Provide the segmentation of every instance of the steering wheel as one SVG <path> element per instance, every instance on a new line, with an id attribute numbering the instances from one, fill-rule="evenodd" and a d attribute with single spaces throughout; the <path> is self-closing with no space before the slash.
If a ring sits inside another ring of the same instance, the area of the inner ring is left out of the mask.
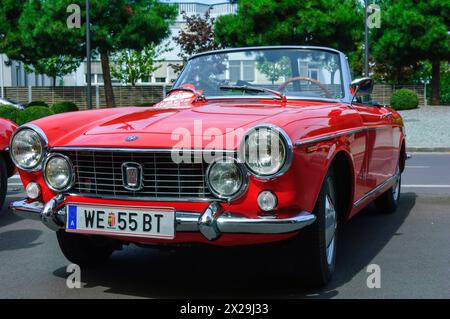
<path id="1" fill-rule="evenodd" d="M 327 98 L 333 98 L 333 96 L 330 92 L 320 81 L 307 77 L 295 77 L 290 79 L 289 79 L 279 86 L 278 91 L 282 92 L 285 91 L 285 87 L 290 83 L 297 81 L 305 80 L 318 85 L 320 89 L 324 92 Z"/>

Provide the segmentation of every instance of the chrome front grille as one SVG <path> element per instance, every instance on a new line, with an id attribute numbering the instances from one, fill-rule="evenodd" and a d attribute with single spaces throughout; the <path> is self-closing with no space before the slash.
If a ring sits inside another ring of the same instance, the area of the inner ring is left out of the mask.
<path id="1" fill-rule="evenodd" d="M 73 164 L 76 176 L 75 185 L 67 192 L 71 194 L 107 198 L 123 198 L 149 200 L 210 200 L 215 199 L 205 183 L 205 176 L 207 164 L 202 161 L 202 154 L 193 152 L 191 156 L 191 163 L 174 163 L 170 151 L 154 151 L 150 150 L 145 152 L 130 151 L 88 150 L 71 150 L 59 152 L 69 157 Z M 122 164 L 130 162 L 141 164 L 143 171 L 143 186 L 141 190 L 133 191 L 124 187 Z"/>

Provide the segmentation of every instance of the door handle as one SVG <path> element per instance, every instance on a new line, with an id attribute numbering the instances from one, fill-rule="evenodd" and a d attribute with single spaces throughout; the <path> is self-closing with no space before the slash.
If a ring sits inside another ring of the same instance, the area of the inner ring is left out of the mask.
<path id="1" fill-rule="evenodd" d="M 388 118 L 393 116 L 393 113 L 391 112 L 387 112 L 389 113 L 385 113 L 381 115 L 381 118 L 384 119 Z"/>

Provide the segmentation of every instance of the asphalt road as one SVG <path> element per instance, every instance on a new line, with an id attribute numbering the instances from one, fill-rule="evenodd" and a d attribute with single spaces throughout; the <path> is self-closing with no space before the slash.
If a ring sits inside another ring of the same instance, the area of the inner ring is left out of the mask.
<path id="1" fill-rule="evenodd" d="M 396 214 L 388 216 L 379 215 L 371 206 L 344 226 L 342 231 L 338 251 L 337 269 L 333 280 L 324 290 L 314 291 L 293 287 L 287 276 L 274 274 L 282 271 L 282 266 L 263 250 L 248 248 L 229 249 L 205 248 L 165 250 L 147 249 L 130 246 L 114 254 L 110 263 L 100 269 L 82 270 L 81 277 L 82 284 L 80 289 L 68 289 L 66 283 L 68 262 L 60 252 L 54 234 L 38 222 L 19 219 L 4 207 L 0 216 L 0 298 L 193 298 L 238 297 L 305 298 L 450 298 L 450 154 L 414 154 L 408 163 L 403 179 L 403 190 L 399 209 Z M 368 288 L 367 279 L 370 274 L 367 267 L 373 264 L 379 265 L 381 273 L 381 288 Z M 7 203 L 24 195 L 23 191 L 15 178 L 10 181 Z"/>

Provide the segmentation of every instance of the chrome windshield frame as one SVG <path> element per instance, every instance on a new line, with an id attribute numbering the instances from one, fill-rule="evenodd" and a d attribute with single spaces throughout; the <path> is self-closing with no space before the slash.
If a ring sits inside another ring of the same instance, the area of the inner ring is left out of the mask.
<path id="1" fill-rule="evenodd" d="M 339 60 L 341 69 L 343 96 L 341 98 L 332 99 L 326 98 L 303 97 L 299 96 L 291 97 L 287 95 L 288 100 L 322 101 L 329 102 L 338 102 L 351 103 L 352 97 L 349 90 L 350 84 L 352 80 L 350 69 L 347 56 L 340 51 L 330 48 L 318 46 L 303 46 L 288 45 L 284 46 L 260 46 L 236 48 L 231 48 L 219 50 L 204 52 L 193 55 L 187 60 L 189 61 L 204 56 L 216 54 L 222 54 L 246 51 L 275 50 L 313 50 L 330 52 L 339 55 Z M 237 96 L 208 96 L 207 98 L 210 100 L 225 99 L 223 100 L 234 99 L 250 99 L 254 98 L 259 99 L 273 99 L 273 97 L 268 95 L 250 96 L 243 96 L 239 95 Z M 182 75 L 186 68 L 186 65 L 172 87 L 177 87 Z"/>

